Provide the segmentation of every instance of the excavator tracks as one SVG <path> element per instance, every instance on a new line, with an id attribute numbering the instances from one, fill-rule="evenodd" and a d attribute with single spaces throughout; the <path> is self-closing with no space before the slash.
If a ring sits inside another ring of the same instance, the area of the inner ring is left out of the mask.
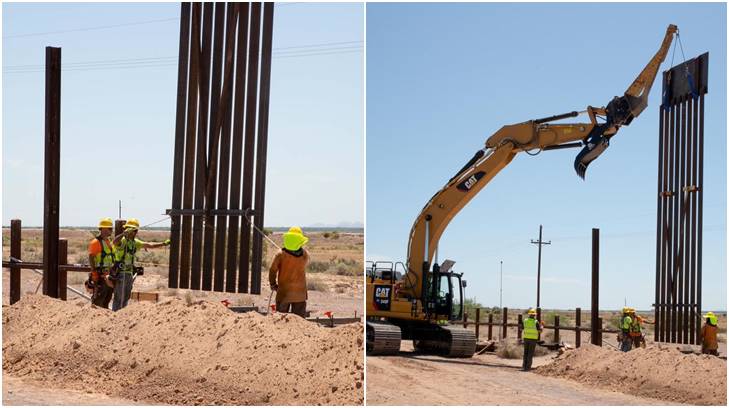
<path id="1" fill-rule="evenodd" d="M 472 357 L 475 352 L 476 346 L 476 340 L 474 332 L 460 327 L 452 326 L 432 326 L 427 333 L 420 332 L 423 339 L 414 340 L 413 344 L 416 351 L 431 354 L 436 354 L 451 357 L 463 357 L 468 358 Z"/>
<path id="2" fill-rule="evenodd" d="M 401 330 L 398 326 L 384 322 L 374 322 L 368 321 L 366 324 L 366 350 L 368 355 L 389 355 L 396 354 L 400 351 L 401 335 Z"/>

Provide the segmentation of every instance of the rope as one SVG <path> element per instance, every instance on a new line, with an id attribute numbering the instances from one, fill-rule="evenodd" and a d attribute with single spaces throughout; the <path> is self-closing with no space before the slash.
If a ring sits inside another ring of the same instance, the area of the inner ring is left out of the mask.
<path id="1" fill-rule="evenodd" d="M 244 214 L 245 218 L 247 219 L 249 223 L 254 229 L 254 230 L 258 232 L 275 247 L 279 250 L 281 250 L 281 248 L 261 230 L 252 222 L 249 215 L 250 211 L 248 208 Z"/>
<path id="2" fill-rule="evenodd" d="M 162 222 L 170 218 L 170 216 L 167 216 L 159 220 L 152 223 L 148 224 L 145 225 L 140 227 L 140 229 L 145 228 L 149 226 L 154 225 L 158 223 Z"/>

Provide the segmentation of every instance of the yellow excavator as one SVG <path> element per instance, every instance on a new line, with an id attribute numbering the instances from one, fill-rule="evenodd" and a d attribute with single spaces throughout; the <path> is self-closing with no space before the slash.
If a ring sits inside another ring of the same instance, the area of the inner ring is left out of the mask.
<path id="1" fill-rule="evenodd" d="M 588 106 L 585 111 L 567 113 L 505 126 L 488 138 L 485 144 L 427 203 L 417 217 L 410 232 L 407 263 L 367 262 L 366 297 L 367 301 L 366 348 L 369 355 L 395 354 L 399 351 L 401 340 L 412 340 L 416 351 L 453 357 L 470 357 L 475 353 L 476 339 L 472 331 L 446 322 L 462 319 L 465 282 L 460 274 L 452 271 L 453 261 L 447 260 L 440 265 L 433 261 L 440 237 L 453 217 L 520 152 L 535 154 L 542 151 L 581 147 L 573 165 L 579 177 L 584 178 L 588 165 L 606 150 L 612 137 L 616 134 L 621 126 L 628 125 L 647 107 L 648 95 L 661 64 L 664 60 L 677 30 L 676 25 L 669 25 L 659 50 L 621 97 L 614 97 L 607 106 L 599 108 Z M 551 123 L 560 120 L 574 117 L 587 113 L 589 123 Z"/>

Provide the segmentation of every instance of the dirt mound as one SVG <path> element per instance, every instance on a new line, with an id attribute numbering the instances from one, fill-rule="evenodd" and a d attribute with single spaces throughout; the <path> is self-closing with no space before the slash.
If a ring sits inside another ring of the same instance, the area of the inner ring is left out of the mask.
<path id="1" fill-rule="evenodd" d="M 548 376 L 567 378 L 591 385 L 638 396 L 657 398 L 666 401 L 699 405 L 727 405 L 726 361 L 713 356 L 688 354 L 681 353 L 676 346 L 654 345 L 624 353 L 610 348 L 603 348 L 587 344 L 578 349 L 568 351 L 550 364 L 537 368 L 535 372 Z"/>
<path id="2" fill-rule="evenodd" d="M 322 327 L 293 315 L 262 316 L 256 313 L 235 314 L 219 304 L 203 301 L 189 304 L 177 298 L 157 304 L 136 303 L 116 313 L 92 307 L 86 302 L 65 302 L 38 295 L 31 295 L 12 306 L 3 306 L 3 369 L 13 375 L 51 382 L 57 387 L 104 393 L 129 399 L 173 405 L 243 405 L 247 404 L 304 405 L 354 405 L 363 403 L 363 328 L 360 323 L 331 329 Z"/>

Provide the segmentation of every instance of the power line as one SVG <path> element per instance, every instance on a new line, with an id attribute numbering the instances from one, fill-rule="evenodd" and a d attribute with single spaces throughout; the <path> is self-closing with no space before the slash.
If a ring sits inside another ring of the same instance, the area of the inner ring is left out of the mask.
<path id="1" fill-rule="evenodd" d="M 1 37 L 4 39 L 33 37 L 74 32 L 79 32 L 99 30 L 121 27 L 142 25 L 172 21 L 178 21 L 180 17 L 173 18 L 150 20 L 102 26 L 88 27 L 72 29 L 43 32 L 11 35 Z"/>

